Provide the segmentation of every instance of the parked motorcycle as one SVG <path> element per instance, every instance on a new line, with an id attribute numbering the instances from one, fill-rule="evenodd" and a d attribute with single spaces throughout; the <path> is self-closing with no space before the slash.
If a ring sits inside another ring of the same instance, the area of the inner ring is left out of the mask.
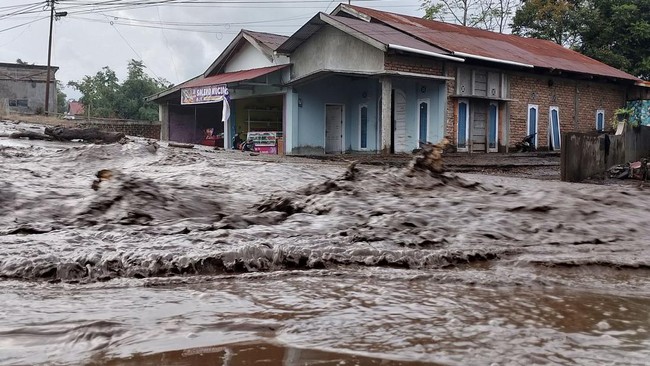
<path id="1" fill-rule="evenodd" d="M 521 152 L 533 152 L 536 150 L 535 143 L 535 137 L 537 133 L 533 133 L 524 137 L 521 141 L 516 143 L 515 145 L 516 149 L 516 151 Z"/>

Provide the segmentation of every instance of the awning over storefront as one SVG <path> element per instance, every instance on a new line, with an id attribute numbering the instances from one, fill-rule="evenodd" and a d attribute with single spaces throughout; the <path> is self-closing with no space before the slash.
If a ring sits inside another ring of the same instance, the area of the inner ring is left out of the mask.
<path id="1" fill-rule="evenodd" d="M 245 70 L 234 72 L 219 74 L 205 78 L 189 80 L 187 83 L 181 84 L 181 88 L 199 87 L 232 83 L 251 80 L 271 73 L 289 66 L 288 64 L 274 66 Z"/>
<path id="2" fill-rule="evenodd" d="M 181 94 L 183 94 L 183 90 L 187 89 L 207 87 L 214 87 L 218 95 L 219 93 L 219 89 L 231 83 L 242 82 L 252 80 L 272 73 L 276 71 L 280 70 L 289 66 L 288 64 L 252 69 L 220 74 L 208 77 L 197 77 L 152 96 L 145 98 L 148 101 L 155 101 L 178 91 L 181 90 Z M 214 100 L 206 101 L 207 103 L 218 102 L 222 100 L 222 98 L 217 98 Z"/>
<path id="3" fill-rule="evenodd" d="M 229 96 L 228 83 L 240 82 L 255 79 L 281 69 L 289 65 L 278 65 L 269 67 L 245 70 L 235 72 L 220 74 L 200 79 L 195 79 L 181 85 L 181 104 L 185 105 L 190 104 L 199 104 L 220 102 Z"/>

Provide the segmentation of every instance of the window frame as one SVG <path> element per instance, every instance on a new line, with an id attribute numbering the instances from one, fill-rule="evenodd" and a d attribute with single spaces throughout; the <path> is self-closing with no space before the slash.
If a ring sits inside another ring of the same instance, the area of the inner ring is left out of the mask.
<path id="1" fill-rule="evenodd" d="M 456 143 L 457 151 L 465 152 L 469 151 L 469 133 L 470 125 L 469 127 L 470 120 L 469 115 L 470 117 L 470 106 L 469 99 L 465 98 L 460 98 L 462 99 L 458 99 L 457 106 L 458 114 L 456 118 Z M 458 137 L 460 130 L 459 126 L 460 124 L 460 107 L 461 103 L 465 103 L 466 107 L 465 126 L 465 147 L 460 147 Z"/>
<path id="2" fill-rule="evenodd" d="M 550 144 L 549 148 L 554 151 L 561 150 L 561 120 L 559 114 L 559 106 L 549 106 L 549 128 L 550 140 Z M 553 120 L 553 111 L 557 111 L 558 127 L 558 145 L 556 148 L 554 141 L 554 136 L 553 131 L 554 133 Z"/>
<path id="3" fill-rule="evenodd" d="M 427 138 L 429 134 L 431 117 L 431 103 L 430 98 L 423 98 L 417 100 L 416 108 L 417 122 L 417 143 L 418 149 L 420 146 L 420 141 L 427 142 Z M 426 122 L 426 132 L 427 136 L 423 139 L 420 135 L 421 131 L 420 124 L 421 123 L 420 116 L 420 107 L 423 102 L 427 105 Z"/>
<path id="4" fill-rule="evenodd" d="M 534 145 L 536 149 L 538 147 L 539 123 L 539 105 L 535 104 L 528 104 L 527 111 L 527 121 L 525 137 L 531 134 L 530 127 L 530 111 L 534 108 L 536 112 L 535 117 L 535 131 Z"/>
<path id="5" fill-rule="evenodd" d="M 488 152 L 498 152 L 499 140 L 499 102 L 497 101 L 490 101 L 489 105 L 488 106 L 488 124 L 487 122 L 488 127 L 487 131 L 488 135 L 487 144 Z M 490 131 L 489 126 L 490 128 L 490 107 L 492 107 L 493 106 L 497 107 L 496 108 L 496 112 L 495 131 L 495 147 L 491 148 L 490 147 L 489 135 Z"/>
<path id="6" fill-rule="evenodd" d="M 360 151 L 364 151 L 368 150 L 368 136 L 369 136 L 368 132 L 369 122 L 368 118 L 369 114 L 369 109 L 367 103 L 360 103 L 359 106 L 358 113 L 359 111 L 358 118 L 359 125 L 358 132 L 359 132 L 358 137 L 358 143 L 359 149 Z M 361 136 L 362 132 L 362 114 L 361 112 L 363 108 L 366 108 L 366 146 L 364 147 L 363 148 L 361 144 L 362 142 Z"/>
<path id="7" fill-rule="evenodd" d="M 599 109 L 597 110 L 596 111 L 596 121 L 595 119 L 596 125 L 596 130 L 599 131 L 604 131 L 605 129 L 606 122 L 605 117 L 605 110 L 603 109 Z M 598 119 L 598 118 L 599 114 L 602 114 L 603 118 L 603 124 L 602 129 L 597 128 L 599 127 L 598 124 L 599 124 Z"/>

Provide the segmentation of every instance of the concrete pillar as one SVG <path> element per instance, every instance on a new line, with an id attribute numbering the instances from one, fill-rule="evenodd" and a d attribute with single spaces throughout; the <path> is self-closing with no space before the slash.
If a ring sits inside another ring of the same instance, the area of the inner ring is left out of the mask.
<path id="1" fill-rule="evenodd" d="M 223 134 L 224 142 L 224 149 L 226 150 L 230 150 L 231 148 L 231 131 L 230 133 L 231 124 L 230 119 L 231 121 L 231 116 L 227 117 L 229 118 L 223 120 L 224 126 L 224 136 Z M 228 103 L 231 101 L 226 100 L 224 96 L 224 99 L 222 103 Z M 222 109 L 223 111 L 223 106 Z"/>
<path id="2" fill-rule="evenodd" d="M 285 154 L 291 154 L 293 150 L 297 145 L 298 135 L 298 95 L 292 88 L 288 88 L 285 94 L 284 101 L 284 125 L 283 123 L 284 134 Z"/>
<path id="3" fill-rule="evenodd" d="M 391 147 L 392 125 L 391 127 L 392 113 L 391 107 L 392 99 L 392 80 L 388 77 L 382 77 L 380 81 L 381 83 L 382 98 L 381 113 L 381 153 L 385 155 L 390 154 Z"/>
<path id="4" fill-rule="evenodd" d="M 579 83 L 577 80 L 575 85 L 574 100 L 574 114 L 573 127 L 574 131 L 578 131 L 579 129 L 578 125 L 579 117 L 579 94 L 580 92 L 579 87 Z"/>
<path id="5" fill-rule="evenodd" d="M 169 107 L 167 103 L 163 104 L 159 104 L 159 119 L 161 123 L 160 136 L 160 141 L 169 141 L 169 129 L 170 125 L 169 114 Z"/>

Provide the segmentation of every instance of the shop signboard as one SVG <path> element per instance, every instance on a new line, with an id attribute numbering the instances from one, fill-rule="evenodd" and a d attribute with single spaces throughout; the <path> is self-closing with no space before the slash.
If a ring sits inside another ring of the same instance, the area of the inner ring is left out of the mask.
<path id="1" fill-rule="evenodd" d="M 183 88 L 181 90 L 181 104 L 184 105 L 201 104 L 221 102 L 229 93 L 227 85 L 219 84 L 221 85 L 214 85 Z"/>

